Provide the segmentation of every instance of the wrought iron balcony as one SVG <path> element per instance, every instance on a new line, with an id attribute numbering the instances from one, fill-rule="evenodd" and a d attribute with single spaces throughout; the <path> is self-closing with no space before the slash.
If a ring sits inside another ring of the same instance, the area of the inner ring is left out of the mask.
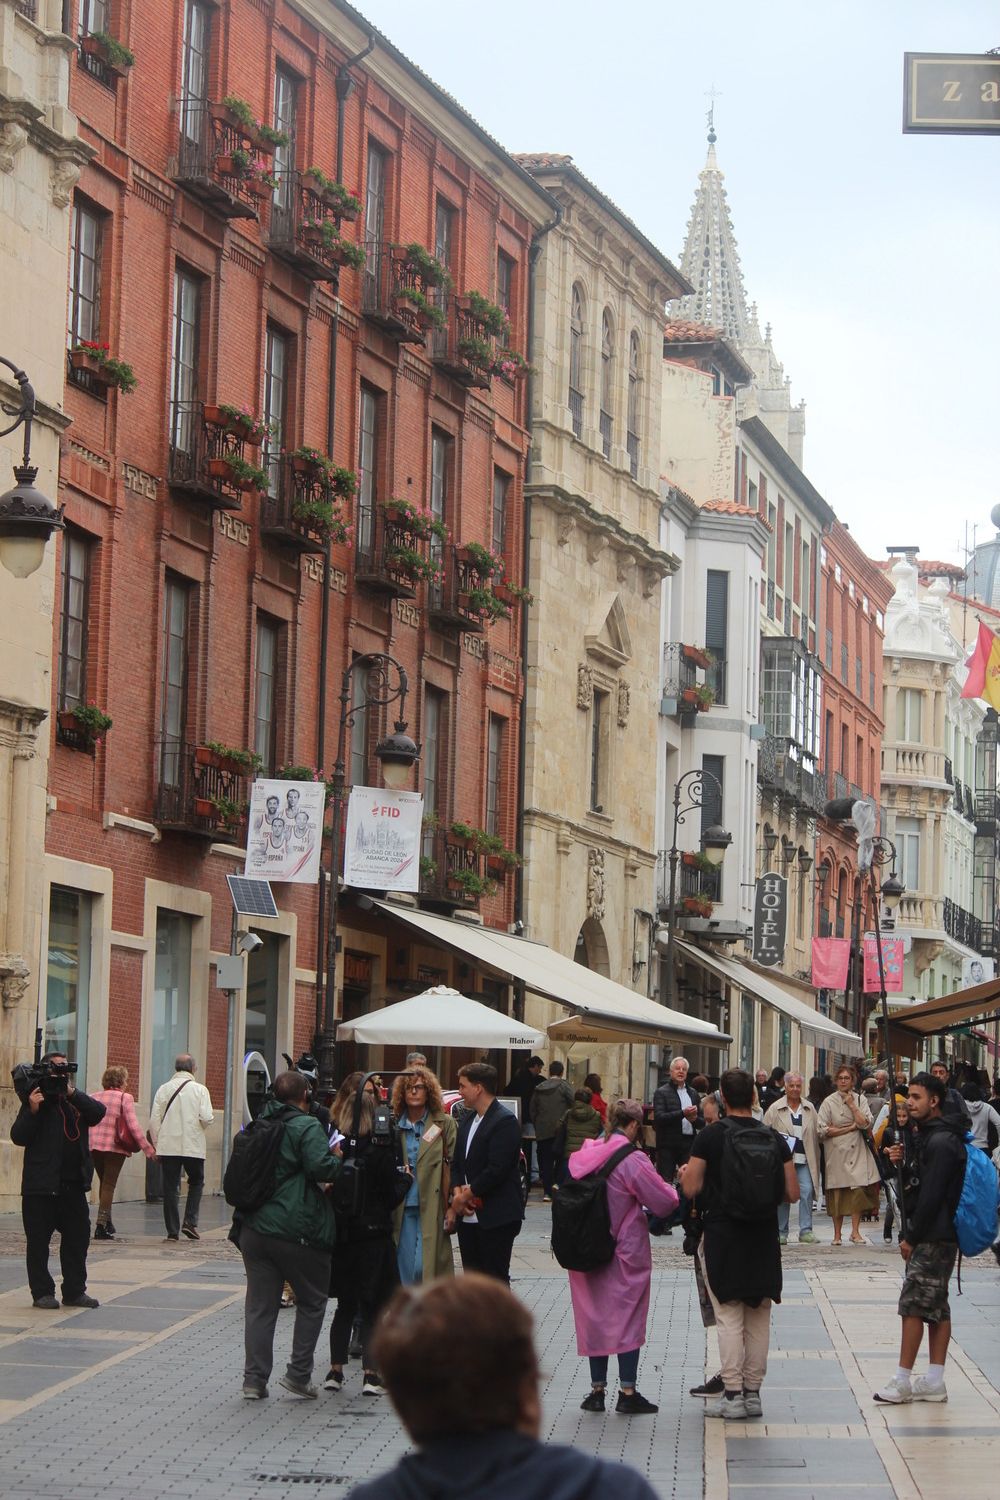
<path id="1" fill-rule="evenodd" d="M 707 710 L 716 699 L 711 680 L 713 666 L 706 651 L 702 648 L 679 642 L 670 642 L 664 648 L 663 705 L 660 712 L 676 714 L 684 724 L 691 725 L 696 713 Z M 705 673 L 706 681 L 700 684 L 697 674 L 700 670 Z"/>
<path id="2" fill-rule="evenodd" d="M 268 240 L 271 252 L 288 262 L 302 275 L 314 281 L 338 281 L 341 268 L 348 264 L 347 253 L 341 244 L 340 233 L 341 215 L 335 205 L 325 197 L 308 174 L 292 171 L 280 175 L 272 199 Z"/>
<path id="3" fill-rule="evenodd" d="M 417 581 L 412 568 L 403 560 L 409 552 L 425 559 L 429 556 L 427 540 L 409 525 L 403 513 L 390 511 L 379 505 L 369 508 L 359 505 L 356 530 L 356 581 L 358 585 L 373 592 L 400 598 L 415 598 Z"/>
<path id="4" fill-rule="evenodd" d="M 484 858 L 480 853 L 455 840 L 446 830 L 437 830 L 433 833 L 425 836 L 423 848 L 423 861 L 431 861 L 432 869 L 425 862 L 421 871 L 419 893 L 422 900 L 452 907 L 476 908 L 487 887 Z"/>
<path id="5" fill-rule="evenodd" d="M 388 244 L 376 245 L 370 244 L 363 276 L 363 313 L 398 342 L 424 344 L 430 321 L 420 308 L 419 300 L 430 297 L 431 291 L 418 270 L 408 262 L 405 250 L 401 247 Z"/>
<path id="6" fill-rule="evenodd" d="M 432 560 L 439 560 L 443 581 L 428 585 L 427 602 L 429 616 L 433 624 L 450 626 L 466 633 L 482 634 L 486 626 L 481 613 L 477 611 L 471 597 L 475 589 L 483 587 L 483 581 L 473 565 L 453 543 L 432 543 L 430 554 Z"/>
<path id="7" fill-rule="evenodd" d="M 241 510 L 243 496 L 253 485 L 237 477 L 227 460 L 244 461 L 244 440 L 223 426 L 206 420 L 204 402 L 173 403 L 170 409 L 168 480 L 171 489 L 189 499 L 205 504 L 212 509 Z"/>
<path id="8" fill-rule="evenodd" d="M 20 14 L 30 20 L 35 21 L 37 18 L 37 0 L 15 0 L 15 10 Z"/>
<path id="9" fill-rule="evenodd" d="M 157 739 L 158 777 L 153 820 L 161 829 L 192 834 L 239 844 L 244 843 L 246 835 L 246 776 L 244 772 L 222 765 L 215 754 L 203 746 L 196 746 L 168 736 Z"/>
<path id="10" fill-rule="evenodd" d="M 703 898 L 716 903 L 721 899 L 721 869 L 717 866 L 709 871 L 694 865 L 684 864 L 683 859 L 679 869 L 679 893 L 682 898 Z"/>
<path id="11" fill-rule="evenodd" d="M 272 190 L 267 181 L 270 163 L 259 155 L 247 132 L 225 106 L 182 99 L 179 106 L 180 116 L 178 151 L 171 164 L 170 175 L 190 194 L 208 205 L 213 212 L 226 219 L 240 218 L 257 219 Z"/>
<path id="12" fill-rule="evenodd" d="M 759 743 L 757 780 L 762 787 L 777 794 L 790 804 L 813 814 L 821 813 L 826 801 L 826 782 L 812 757 L 805 754 L 789 740 L 767 733 Z"/>
<path id="13" fill-rule="evenodd" d="M 468 387 L 489 388 L 497 356 L 497 339 L 472 311 L 466 298 L 453 297 L 448 299 L 445 328 L 435 330 L 432 340 L 432 357 L 436 365 L 457 382 Z"/>
<path id="14" fill-rule="evenodd" d="M 299 553 L 323 553 L 329 532 L 322 519 L 324 509 L 335 510 L 337 502 L 329 481 L 325 476 L 297 465 L 287 455 L 269 465 L 270 488 L 260 496 L 260 530 L 262 535 Z"/>
<path id="15" fill-rule="evenodd" d="M 982 946 L 983 938 L 983 924 L 981 920 L 946 897 L 943 903 L 943 923 L 945 932 L 956 941 L 976 952 L 985 952 Z M 992 942 L 992 932 L 989 938 Z"/>

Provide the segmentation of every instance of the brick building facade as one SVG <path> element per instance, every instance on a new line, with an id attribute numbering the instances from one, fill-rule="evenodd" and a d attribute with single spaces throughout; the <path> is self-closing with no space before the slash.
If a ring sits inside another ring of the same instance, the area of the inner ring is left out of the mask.
<path id="1" fill-rule="evenodd" d="M 389 651 L 410 676 L 405 718 L 424 752 L 413 782 L 442 825 L 425 834 L 422 899 L 439 911 L 467 904 L 500 928 L 513 918 L 514 879 L 487 886 L 483 858 L 463 856 L 446 834 L 456 818 L 515 844 L 521 699 L 521 603 L 496 585 L 522 583 L 526 351 L 530 241 L 554 210 L 543 189 L 456 105 L 345 4 L 177 1 L 160 8 L 75 3 L 80 49 L 71 99 L 94 155 L 74 196 L 68 315 L 71 355 L 60 483 L 68 527 L 59 558 L 53 711 L 63 711 L 52 756 L 47 847 L 47 1035 L 74 1048 L 91 1087 L 107 1061 L 127 1064 L 142 1110 L 183 1044 L 195 1051 L 216 1101 L 224 1095 L 226 996 L 213 987 L 212 955 L 229 952 L 232 911 L 224 875 L 242 870 L 240 811 L 250 782 L 232 762 L 202 767 L 195 748 L 214 742 L 259 756 L 266 774 L 291 766 L 332 769 L 341 678 L 361 652 Z M 271 1064 L 311 1043 L 316 1025 L 316 887 L 275 885 L 279 918 L 251 923 L 265 943 L 251 959 L 232 1062 L 256 1046 Z M 341 910 L 343 1011 L 357 1013 L 457 973 L 448 953 L 391 937 L 347 896 Z M 348 738 L 348 781 L 378 784 L 374 749 L 389 716 L 362 711 Z M 68 713 L 94 702 L 114 720 L 96 748 Z M 138 383 L 130 394 L 109 386 L 108 354 L 131 364 Z M 135 64 L 85 39 L 88 33 L 115 29 Z M 263 439 L 225 410 L 228 405 L 268 424 Z M 305 445 L 340 467 L 330 470 L 295 452 Z M 490 993 L 466 967 L 465 992 Z M 353 703 L 363 702 L 366 674 L 355 672 Z M 461 889 L 447 878 L 459 867 L 472 871 Z M 324 576 L 331 608 L 323 640 Z M 325 663 L 326 710 L 317 712 Z"/>

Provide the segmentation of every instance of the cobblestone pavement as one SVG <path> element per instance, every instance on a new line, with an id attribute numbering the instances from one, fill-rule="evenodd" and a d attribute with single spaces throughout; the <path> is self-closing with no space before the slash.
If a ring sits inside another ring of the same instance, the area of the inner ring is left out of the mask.
<path id="1" fill-rule="evenodd" d="M 639 1388 L 661 1407 L 653 1420 L 582 1414 L 578 1404 L 588 1385 L 584 1363 L 576 1355 L 566 1277 L 552 1261 L 546 1243 L 547 1210 L 533 1202 L 513 1259 L 514 1288 L 535 1313 L 543 1369 L 544 1436 L 640 1469 L 663 1500 L 753 1500 L 765 1490 L 784 1500 L 843 1493 L 913 1500 L 954 1494 L 970 1500 L 995 1496 L 1000 1458 L 1000 1279 L 990 1255 L 963 1269 L 964 1297 L 953 1296 L 955 1340 L 948 1370 L 949 1404 L 876 1408 L 870 1393 L 895 1370 L 898 1333 L 895 1306 L 901 1263 L 873 1225 L 866 1246 L 849 1250 L 791 1244 L 785 1254 L 785 1299 L 775 1313 L 763 1421 L 747 1424 L 707 1420 L 686 1389 L 716 1367 L 714 1337 L 703 1332 L 689 1266 L 676 1236 L 655 1242 L 649 1339 L 640 1368 Z M 119 1242 L 91 1247 L 91 1291 L 102 1300 L 99 1310 L 43 1313 L 31 1308 L 24 1280 L 21 1237 L 15 1218 L 0 1217 L 0 1421 L 5 1497 L 44 1494 L 48 1500 L 252 1500 L 349 1491 L 356 1481 L 390 1467 L 408 1444 L 386 1398 L 363 1398 L 356 1363 L 343 1393 L 304 1403 L 278 1393 L 260 1405 L 241 1401 L 243 1265 L 225 1239 L 226 1209 L 220 1199 L 205 1200 L 202 1241 L 164 1244 L 158 1209 L 138 1204 L 116 1206 Z M 275 1365 L 279 1370 L 289 1343 L 292 1313 L 279 1318 Z M 830 1222 L 820 1217 L 816 1231 L 828 1241 Z"/>

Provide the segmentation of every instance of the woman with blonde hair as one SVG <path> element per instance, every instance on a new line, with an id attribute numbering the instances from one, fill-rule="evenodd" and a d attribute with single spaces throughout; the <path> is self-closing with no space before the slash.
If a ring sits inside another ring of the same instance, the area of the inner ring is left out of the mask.
<path id="1" fill-rule="evenodd" d="M 111 1212 L 116 1185 L 123 1165 L 128 1156 L 141 1149 L 149 1160 L 155 1160 L 155 1150 L 140 1127 L 136 1114 L 134 1098 L 124 1090 L 130 1076 L 125 1066 L 111 1066 L 102 1075 L 102 1089 L 92 1096 L 106 1107 L 101 1121 L 90 1129 L 89 1142 L 94 1166 L 100 1185 L 98 1214 L 94 1235 L 95 1240 L 113 1240 L 116 1232 L 111 1219 Z"/>
<path id="2" fill-rule="evenodd" d="M 399 1134 L 401 1159 L 411 1176 L 410 1190 L 395 1214 L 394 1231 L 400 1280 L 405 1285 L 455 1274 L 451 1239 L 444 1233 L 444 1217 L 449 1198 L 450 1168 L 457 1132 L 456 1122 L 445 1112 L 439 1079 L 427 1066 L 415 1065 L 395 1079 L 392 1094 L 392 1110 Z"/>
<path id="3" fill-rule="evenodd" d="M 838 1068 L 834 1078 L 835 1092 L 824 1100 L 818 1112 L 817 1122 L 818 1134 L 823 1143 L 826 1165 L 826 1197 L 827 1209 L 833 1220 L 834 1231 L 833 1246 L 841 1246 L 843 1219 L 849 1214 L 852 1222 L 851 1243 L 857 1245 L 865 1243 L 860 1228 L 862 1214 L 878 1211 L 880 1177 L 876 1163 L 866 1140 L 873 1124 L 869 1107 L 864 1098 L 855 1092 L 856 1074 L 850 1065 L 845 1064 Z"/>

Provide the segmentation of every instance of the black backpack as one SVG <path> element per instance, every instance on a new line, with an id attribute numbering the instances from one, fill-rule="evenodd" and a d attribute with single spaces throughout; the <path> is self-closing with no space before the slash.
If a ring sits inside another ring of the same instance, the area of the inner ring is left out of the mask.
<path id="1" fill-rule="evenodd" d="M 736 1122 L 727 1118 L 721 1122 L 724 1128 L 721 1162 L 721 1191 L 713 1206 L 720 1215 L 736 1220 L 764 1221 L 774 1214 L 785 1196 L 784 1163 L 777 1132 L 752 1120 Z"/>
<path id="2" fill-rule="evenodd" d="M 611 1231 L 607 1195 L 607 1180 L 617 1165 L 637 1148 L 628 1142 L 610 1158 L 601 1169 L 579 1179 L 568 1179 L 558 1190 L 553 1201 L 551 1247 L 556 1260 L 565 1270 L 593 1271 L 609 1263 L 614 1256 L 616 1241 Z"/>
<path id="3" fill-rule="evenodd" d="M 277 1164 L 285 1131 L 286 1120 L 292 1117 L 284 1110 L 281 1115 L 254 1119 L 234 1138 L 231 1155 L 224 1174 L 223 1189 L 226 1202 L 242 1215 L 251 1215 L 263 1207 L 273 1196 L 276 1189 Z"/>

